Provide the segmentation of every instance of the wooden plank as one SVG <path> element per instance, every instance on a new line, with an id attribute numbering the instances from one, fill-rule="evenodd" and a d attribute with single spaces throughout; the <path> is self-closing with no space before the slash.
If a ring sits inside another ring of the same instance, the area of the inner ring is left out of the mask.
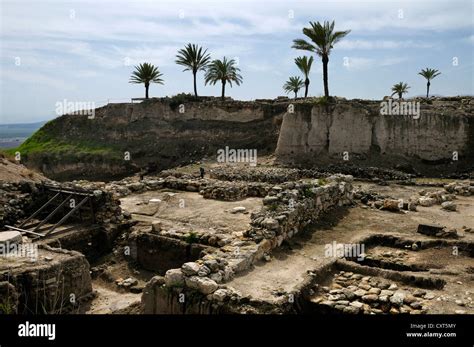
<path id="1" fill-rule="evenodd" d="M 52 231 L 61 225 L 75 212 L 85 203 L 89 200 L 89 197 L 85 197 L 83 200 L 70 211 L 58 222 L 47 232 L 46 232 L 45 236 L 49 235 Z"/>
<path id="2" fill-rule="evenodd" d="M 32 230 L 35 231 L 36 231 L 51 218 L 57 213 L 72 196 L 72 194 L 69 194 L 64 201 L 52 212 L 41 222 Z"/>
<path id="3" fill-rule="evenodd" d="M 42 237 L 45 235 L 38 233 L 28 230 L 15 227 L 7 225 L 5 225 L 6 228 L 17 231 L 25 233 L 27 233 Z"/>
<path id="4" fill-rule="evenodd" d="M 59 192 L 55 195 L 42 206 L 35 212 L 33 214 L 20 224 L 20 228 L 24 226 L 25 226 L 25 224 L 37 215 L 53 202 L 61 193 Z"/>

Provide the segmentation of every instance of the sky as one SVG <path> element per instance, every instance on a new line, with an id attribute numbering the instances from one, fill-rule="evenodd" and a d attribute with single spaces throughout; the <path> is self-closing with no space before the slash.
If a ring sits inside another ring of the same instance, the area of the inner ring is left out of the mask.
<path id="1" fill-rule="evenodd" d="M 226 89 L 226 94 L 236 99 L 247 100 L 276 97 L 284 94 L 282 86 L 289 77 L 301 75 L 294 62 L 294 58 L 313 53 L 291 49 L 293 39 L 304 38 L 301 28 L 309 26 L 309 21 L 336 20 L 336 30 L 351 30 L 350 34 L 334 46 L 329 61 L 329 94 L 349 98 L 380 99 L 389 94 L 392 85 L 403 80 L 410 86 L 408 97 L 426 94 L 426 80 L 416 73 L 427 67 L 438 69 L 442 73 L 431 82 L 431 93 L 442 95 L 474 95 L 474 16 L 472 0 L 350 1 L 297 1 L 262 0 L 218 1 L 86 0 L 82 1 L 38 0 L 0 0 L 1 21 L 0 32 L 0 123 L 26 123 L 56 118 L 58 102 L 89 103 L 98 107 L 110 102 L 128 102 L 132 97 L 144 97 L 144 85 L 129 84 L 129 77 L 135 65 L 146 61 L 155 65 L 163 72 L 164 85 L 150 85 L 150 97 L 171 96 L 181 92 L 193 93 L 192 73 L 175 64 L 176 52 L 189 42 L 205 46 L 213 59 L 228 57 L 237 60 L 244 84 Z M 310 76 L 309 96 L 321 96 L 323 92 L 321 59 L 316 56 Z M 220 85 L 204 86 L 203 73 L 198 74 L 198 94 L 220 96 Z"/>

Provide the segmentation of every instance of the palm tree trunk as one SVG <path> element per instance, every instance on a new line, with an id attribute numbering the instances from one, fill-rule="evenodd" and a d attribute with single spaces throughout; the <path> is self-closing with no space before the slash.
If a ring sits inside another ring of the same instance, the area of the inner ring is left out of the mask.
<path id="1" fill-rule="evenodd" d="M 194 71 L 193 70 L 193 76 L 194 88 L 194 92 L 196 99 L 198 96 L 197 91 L 196 76 L 197 73 Z"/>
<path id="2" fill-rule="evenodd" d="M 149 97 L 149 84 L 147 83 L 145 83 L 145 98 L 148 99 Z"/>
<path id="3" fill-rule="evenodd" d="M 429 98 L 429 93 L 430 83 L 428 80 L 427 85 L 427 96 L 425 97 Z"/>
<path id="4" fill-rule="evenodd" d="M 224 100 L 225 98 L 225 86 L 226 82 L 224 79 L 222 82 L 222 90 L 221 99 Z"/>
<path id="5" fill-rule="evenodd" d="M 297 97 L 297 92 L 295 90 L 294 94 L 295 92 L 295 96 L 294 98 L 296 101 Z"/>
<path id="6" fill-rule="evenodd" d="M 324 89 L 325 97 L 327 98 L 329 97 L 328 78 L 328 64 L 329 60 L 328 56 L 324 55 L 322 58 L 323 68 L 323 77 Z"/>
<path id="7" fill-rule="evenodd" d="M 402 93 L 399 93 L 399 99 L 402 99 Z"/>
<path id="8" fill-rule="evenodd" d="M 306 78 L 305 83 L 305 98 L 307 98 L 309 85 L 310 82 L 308 78 Z"/>

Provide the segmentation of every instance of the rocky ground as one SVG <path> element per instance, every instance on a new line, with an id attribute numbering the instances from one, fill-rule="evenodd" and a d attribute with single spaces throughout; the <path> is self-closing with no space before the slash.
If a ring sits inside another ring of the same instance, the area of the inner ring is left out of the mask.
<path id="1" fill-rule="evenodd" d="M 212 162 L 205 162 L 165 171 L 153 176 L 136 176 L 113 182 L 74 181 L 70 184 L 94 191 L 101 190 L 115 198 L 110 203 L 112 214 L 105 210 L 101 220 L 106 226 L 127 223 L 128 228 L 117 234 L 111 251 L 90 260 L 92 284 L 95 296 L 81 312 L 94 313 L 143 313 L 143 294 L 153 285 L 189 288 L 205 294 L 204 298 L 221 306 L 231 297 L 235 312 L 294 312 L 368 314 L 474 313 L 472 294 L 474 289 L 474 183 L 468 180 L 420 179 L 395 171 L 366 170 L 362 178 L 354 179 L 316 170 L 277 167 L 271 158 L 266 158 L 258 167 L 225 166 Z M 9 224 L 26 217 L 21 212 L 31 201 L 31 182 L 42 177 L 26 173 L 31 180 L 23 181 L 23 168 L 6 163 L 9 168 L 3 175 L 1 203 Z M 364 245 L 362 261 L 353 257 L 328 255 L 327 247 L 334 244 Z M 123 253 L 130 245 L 139 254 L 131 257 Z M 200 166 L 205 167 L 206 176 L 199 179 L 198 170 Z M 298 297 L 298 308 L 288 299 L 294 296 Z"/>

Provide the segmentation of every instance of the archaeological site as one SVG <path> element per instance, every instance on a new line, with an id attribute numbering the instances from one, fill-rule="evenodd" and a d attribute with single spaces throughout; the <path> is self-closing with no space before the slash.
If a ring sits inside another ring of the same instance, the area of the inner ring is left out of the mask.
<path id="1" fill-rule="evenodd" d="M 82 154 L 80 150 L 64 154 L 46 151 L 25 153 L 20 164 L 2 158 L 1 246 L 23 252 L 25 256 L 0 258 L 2 302 L 0 308 L 5 313 L 85 313 L 172 314 L 269 313 L 290 314 L 307 313 L 386 314 L 474 313 L 474 183 L 471 176 L 474 165 L 474 98 L 438 98 L 420 102 L 424 117 L 417 121 L 377 115 L 377 101 L 336 99 L 332 105 L 282 99 L 249 102 L 210 100 L 184 103 L 188 110 L 182 114 L 163 98 L 136 104 L 115 104 L 96 109 L 94 120 L 81 115 L 65 115 L 49 123 L 25 142 L 26 149 L 30 141 L 61 142 L 77 132 L 83 142 L 93 141 L 113 144 L 111 152 Z M 234 149 L 254 147 L 259 159 L 252 162 L 251 154 Z M 217 159 L 220 144 L 226 144 L 226 160 Z M 130 160 L 121 165 L 119 154 L 129 149 Z M 161 139 L 157 146 L 146 148 L 152 137 Z M 126 129 L 127 139 L 118 135 Z"/>
<path id="2" fill-rule="evenodd" d="M 474 66 L 474 13 L 472 0 L 360 1 L 269 1 L 125 0 L 111 1 L 6 0 L 0 2 L 0 79 L 0 346 L 97 343 L 92 337 L 104 337 L 110 346 L 122 342 L 130 346 L 167 337 L 230 343 L 235 336 L 311 336 L 304 343 L 356 338 L 359 343 L 414 345 L 474 343 Z"/>

